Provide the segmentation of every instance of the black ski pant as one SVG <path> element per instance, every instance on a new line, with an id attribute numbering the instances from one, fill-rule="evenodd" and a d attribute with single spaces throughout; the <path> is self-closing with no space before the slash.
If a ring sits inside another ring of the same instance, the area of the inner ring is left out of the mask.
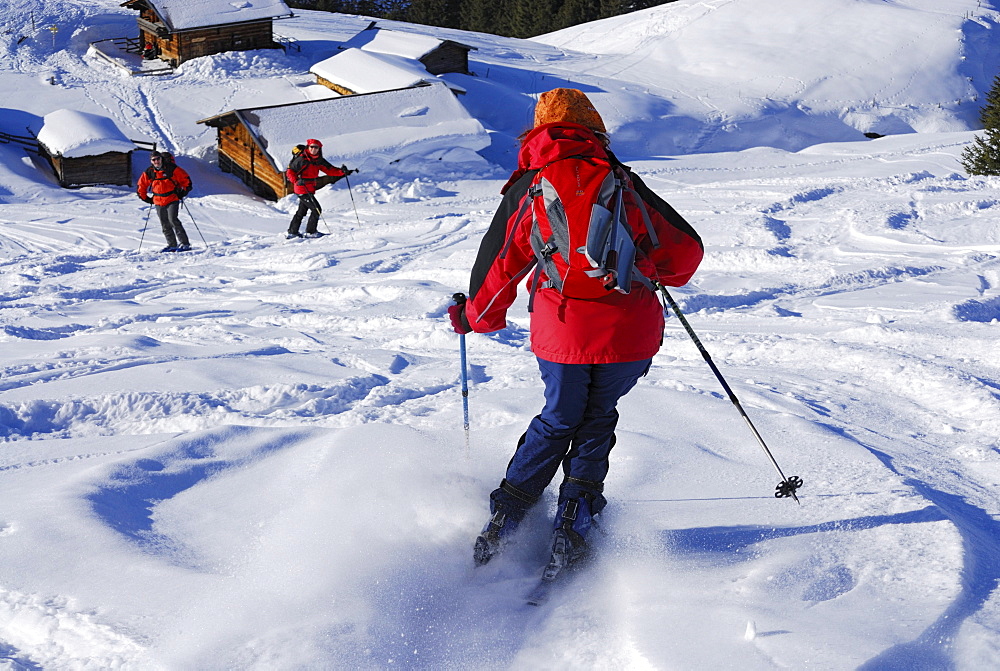
<path id="1" fill-rule="evenodd" d="M 309 212 L 309 216 L 306 226 L 305 234 L 316 233 L 318 222 L 322 209 L 318 200 L 314 194 L 300 194 L 298 207 L 290 223 L 288 232 L 294 234 L 298 234 L 301 222 L 307 211 Z"/>
<path id="2" fill-rule="evenodd" d="M 167 242 L 168 246 L 173 247 L 180 245 L 190 246 L 187 234 L 178 217 L 180 204 L 180 201 L 175 201 L 161 206 L 156 206 L 162 230 Z"/>

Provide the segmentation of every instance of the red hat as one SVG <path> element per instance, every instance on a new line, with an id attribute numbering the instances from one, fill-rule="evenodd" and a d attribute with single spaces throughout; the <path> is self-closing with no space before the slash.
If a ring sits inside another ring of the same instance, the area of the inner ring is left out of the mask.
<path id="1" fill-rule="evenodd" d="M 317 139 L 308 139 L 306 142 L 307 146 L 312 145 L 318 146 L 318 147 L 322 148 L 322 143 Z"/>

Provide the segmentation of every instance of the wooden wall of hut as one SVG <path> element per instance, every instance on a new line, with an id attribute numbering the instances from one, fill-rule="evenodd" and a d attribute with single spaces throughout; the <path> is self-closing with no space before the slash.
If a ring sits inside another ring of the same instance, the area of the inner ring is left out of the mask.
<path id="1" fill-rule="evenodd" d="M 460 46 L 456 43 L 444 42 L 426 55 L 419 59 L 429 73 L 436 75 L 451 72 L 469 74 L 468 63 L 468 48 Z"/>
<path id="2" fill-rule="evenodd" d="M 65 188 L 98 185 L 114 185 L 131 186 L 133 182 L 132 177 L 132 152 L 108 152 L 100 155 L 72 158 L 45 154 L 61 186 Z"/>
<path id="3" fill-rule="evenodd" d="M 143 44 L 151 41 L 159 51 L 159 58 L 175 67 L 191 59 L 218 53 L 279 47 L 273 40 L 273 28 L 271 19 L 265 21 L 219 26 L 176 33 L 168 33 L 155 25 L 140 25 L 140 38 Z"/>
<path id="4" fill-rule="evenodd" d="M 217 128 L 218 136 L 217 148 L 220 170 L 236 175 L 257 195 L 270 200 L 277 200 L 292 192 L 283 172 L 277 173 L 269 160 L 258 147 L 248 130 L 241 123 L 228 126 L 221 126 Z"/>

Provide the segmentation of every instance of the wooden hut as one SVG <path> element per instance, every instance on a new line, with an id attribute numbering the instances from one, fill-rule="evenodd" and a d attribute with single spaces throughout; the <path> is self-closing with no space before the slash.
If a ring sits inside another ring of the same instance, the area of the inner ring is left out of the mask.
<path id="1" fill-rule="evenodd" d="M 40 153 L 50 163 L 61 187 L 77 187 L 102 184 L 132 185 L 132 153 L 136 148 L 135 142 L 126 138 L 110 119 L 96 115 L 64 109 L 46 115 L 38 137 Z"/>
<path id="2" fill-rule="evenodd" d="M 363 164 L 365 170 L 376 170 L 412 155 L 425 155 L 438 151 L 443 155 L 457 146 L 476 152 L 490 144 L 489 137 L 479 122 L 471 117 L 446 86 L 435 83 L 430 85 L 249 109 L 236 109 L 197 121 L 217 130 L 218 165 L 222 171 L 236 175 L 260 197 L 277 200 L 294 192 L 283 173 L 292 157 L 293 147 L 309 138 L 320 138 L 325 144 L 324 153 L 336 166 L 343 162 L 353 167 Z M 317 184 L 324 187 L 332 179 L 323 177 Z"/>
<path id="3" fill-rule="evenodd" d="M 250 2 L 235 2 L 231 0 L 126 0 L 121 6 L 139 11 L 138 23 L 140 46 L 146 53 L 145 45 L 151 45 L 147 56 L 158 58 L 174 66 L 195 58 L 218 53 L 280 47 L 273 39 L 273 19 L 291 18 L 292 13 L 283 0 L 254 0 Z"/>
<path id="4" fill-rule="evenodd" d="M 469 53 L 474 47 L 450 40 L 437 38 L 421 34 L 378 28 L 374 20 L 369 26 L 340 46 L 341 50 L 355 48 L 419 61 L 430 74 L 436 75 L 448 73 L 472 74 L 469 68 Z"/>
<path id="5" fill-rule="evenodd" d="M 426 85 L 435 82 L 442 82 L 457 94 L 466 93 L 465 89 L 459 85 L 439 79 L 429 73 L 418 61 L 396 56 L 352 48 L 339 51 L 331 57 L 313 65 L 310 70 L 316 77 L 317 83 L 343 95 L 351 95 Z"/>

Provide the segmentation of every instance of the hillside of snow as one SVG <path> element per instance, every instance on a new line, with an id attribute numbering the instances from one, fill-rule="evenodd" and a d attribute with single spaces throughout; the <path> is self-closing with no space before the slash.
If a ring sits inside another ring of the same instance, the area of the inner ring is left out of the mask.
<path id="1" fill-rule="evenodd" d="M 324 239 L 283 240 L 296 198 L 265 202 L 216 166 L 214 130 L 194 122 L 228 110 L 320 97 L 308 70 L 367 25 L 369 19 L 302 11 L 275 30 L 298 41 L 302 51 L 233 53 L 197 59 L 164 76 L 128 77 L 87 51 L 91 41 L 133 34 L 136 16 L 113 0 L 13 0 L 0 7 L 0 131 L 25 135 L 56 109 L 110 117 L 126 136 L 173 150 L 196 184 L 181 213 L 196 251 L 161 255 L 162 235 L 130 187 L 59 188 L 47 165 L 15 144 L 0 144 L 0 663 L 9 669 L 969 669 L 994 669 L 1000 659 L 1000 359 L 1000 179 L 965 176 L 958 160 L 996 65 L 996 7 L 978 0 L 684 1 L 526 41 L 384 22 L 473 46 L 473 76 L 445 75 L 467 91 L 459 100 L 491 134 L 479 170 L 446 178 L 422 157 L 321 189 Z M 538 609 L 523 603 L 546 558 L 554 487 L 534 511 L 509 552 L 476 571 L 471 546 L 518 437 L 543 402 L 523 298 L 500 333 L 469 336 L 471 446 L 464 445 L 458 342 L 445 313 L 453 292 L 463 290 L 538 92 L 569 83 L 588 91 L 612 131 L 613 149 L 692 223 L 705 240 L 706 260 L 690 285 L 672 292 L 787 475 L 801 476 L 800 504 L 772 496 L 778 475 L 676 318 L 668 318 L 663 347 L 647 377 L 624 399 L 594 559 Z M 332 127 L 323 141 L 331 158 L 348 150 Z"/>

